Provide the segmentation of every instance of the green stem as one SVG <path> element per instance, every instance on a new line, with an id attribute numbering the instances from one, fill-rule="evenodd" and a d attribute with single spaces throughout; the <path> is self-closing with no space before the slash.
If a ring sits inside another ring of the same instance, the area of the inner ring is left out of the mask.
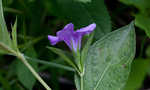
<path id="1" fill-rule="evenodd" d="M 83 76 L 80 76 L 80 87 L 81 85 L 80 90 L 83 90 Z"/>
<path id="2" fill-rule="evenodd" d="M 29 60 L 33 62 L 35 62 L 46 65 L 47 66 L 54 67 L 67 70 L 70 71 L 75 72 L 75 69 L 71 67 L 59 64 L 58 63 L 50 62 L 44 60 L 36 59 L 26 56 L 23 56 L 28 60 Z"/>
<path id="3" fill-rule="evenodd" d="M 52 90 L 44 81 L 35 71 L 32 67 L 27 61 L 24 56 L 20 53 L 17 53 L 17 56 L 27 67 L 37 79 L 46 89 L 47 90 Z"/>

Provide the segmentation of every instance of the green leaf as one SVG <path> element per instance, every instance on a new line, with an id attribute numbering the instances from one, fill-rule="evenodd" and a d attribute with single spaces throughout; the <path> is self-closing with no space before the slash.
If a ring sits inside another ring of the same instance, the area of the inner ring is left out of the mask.
<path id="1" fill-rule="evenodd" d="M 11 88 L 8 80 L 4 77 L 3 78 L 1 71 L 0 73 L 0 83 L 4 89 L 9 90 L 11 90 Z M 3 90 L 3 89 L 2 88 L 2 90 Z"/>
<path id="2" fill-rule="evenodd" d="M 46 47 L 49 49 L 60 56 L 61 57 L 70 65 L 75 69 L 78 70 L 78 69 L 75 63 L 66 56 L 64 51 L 60 50 L 61 49 L 50 47 Z"/>
<path id="3" fill-rule="evenodd" d="M 4 54 L 8 53 L 6 54 L 15 54 L 14 50 L 13 50 L 3 43 L 0 42 L 0 53 Z"/>
<path id="4" fill-rule="evenodd" d="M 2 0 L 0 0 L 0 42 L 1 42 L 10 47 L 11 47 L 11 40 L 9 34 L 7 30 L 6 24 L 4 18 L 3 13 Z"/>
<path id="5" fill-rule="evenodd" d="M 74 24 L 75 24 L 75 28 L 78 29 L 82 27 L 86 26 L 92 23 L 96 23 L 97 25 L 95 32 L 96 32 L 95 34 L 95 38 L 98 39 L 105 35 L 107 33 L 111 31 L 111 23 L 110 18 L 108 14 L 107 10 L 104 4 L 104 0 L 91 0 L 91 2 L 85 3 L 81 2 L 77 2 L 77 0 L 57 0 L 58 4 L 57 7 L 58 5 L 58 9 L 59 11 L 58 16 L 63 16 L 67 19 Z M 55 7 L 56 9 L 56 6 Z"/>
<path id="6" fill-rule="evenodd" d="M 26 59 L 30 61 L 39 63 L 45 65 L 43 66 L 55 67 L 56 68 L 63 69 L 74 72 L 75 70 L 71 67 L 64 65 L 53 62 L 51 62 L 43 60 L 33 58 L 26 56 L 25 57 Z"/>
<path id="7" fill-rule="evenodd" d="M 19 80 L 27 89 L 32 90 L 32 88 L 35 83 L 36 79 L 35 78 L 25 65 L 21 62 L 17 62 L 17 75 Z M 30 63 L 35 69 L 34 65 L 35 66 L 33 62 L 32 64 L 30 61 Z M 19 61 L 18 58 L 17 60 Z"/>
<path id="8" fill-rule="evenodd" d="M 149 69 L 150 64 L 150 60 L 138 59 L 136 60 L 134 60 L 132 64 L 131 72 L 126 85 L 124 90 L 139 90 L 143 83 L 145 77 Z"/>
<path id="9" fill-rule="evenodd" d="M 29 70 L 22 62 L 18 60 L 17 64 L 16 68 L 17 66 L 16 70 L 17 68 L 17 75 L 19 80 L 28 90 L 32 90 L 33 87 L 36 81 L 35 77 L 33 75 Z M 27 55 L 33 57 L 37 57 L 35 52 L 33 48 L 34 47 L 30 47 L 26 52 Z M 33 62 L 29 61 L 29 62 L 33 67 L 37 72 L 38 70 L 38 64 L 35 62 Z"/>
<path id="10" fill-rule="evenodd" d="M 150 15 L 149 17 L 150 12 L 149 14 L 150 8 L 150 0 L 119 0 L 122 2 L 128 5 L 132 5 L 139 9 L 139 12 L 133 16 L 135 16 L 135 25 L 140 28 L 144 30 L 149 38 L 150 36 Z"/>
<path id="11" fill-rule="evenodd" d="M 3 13 L 2 0 L 0 0 L 0 43 L 3 45 L 0 45 L 0 53 L 8 53 L 8 50 L 4 50 L 7 49 L 2 46 L 4 46 L 8 48 L 9 48 L 13 45 L 11 45 L 11 40 L 9 34 L 7 30 L 6 24 L 4 18 Z"/>
<path id="12" fill-rule="evenodd" d="M 81 82 L 80 84 L 81 80 L 80 82 L 80 76 L 77 74 L 74 75 L 75 81 L 75 83 L 77 90 L 80 90 L 80 88 Z M 88 82 L 87 81 L 87 83 L 88 83 Z"/>
<path id="13" fill-rule="evenodd" d="M 135 21 L 135 25 L 139 27 L 144 30 L 145 30 L 146 33 L 149 38 L 150 36 L 150 17 L 144 14 L 140 13 L 140 14 L 135 15 L 135 19 L 136 17 Z"/>
<path id="14" fill-rule="evenodd" d="M 144 10 L 150 8 L 149 4 L 150 6 L 150 0 L 119 0 L 122 2 L 128 5 L 134 5 L 135 6 L 143 12 L 144 11 L 146 11 Z"/>
<path id="15" fill-rule="evenodd" d="M 135 55 L 135 37 L 134 26 L 133 22 L 128 25 L 115 31 L 108 34 L 93 44 L 90 48 L 86 59 L 85 66 L 85 71 L 83 77 L 83 89 L 86 90 L 122 90 L 128 78 L 129 73 L 130 71 L 131 63 Z M 79 78 L 75 78 L 76 84 L 78 88 L 78 90 L 80 90 L 79 87 L 81 80 L 80 82 Z"/>
<path id="16" fill-rule="evenodd" d="M 16 20 L 12 28 L 12 34 L 11 32 L 12 36 L 12 40 L 13 48 L 15 51 L 19 51 L 17 45 L 17 30 L 16 32 L 17 28 L 17 17 Z"/>
<path id="17" fill-rule="evenodd" d="M 89 48 L 93 40 L 94 34 L 93 32 L 89 37 L 81 53 L 81 64 L 83 64 L 85 59 L 86 59 Z"/>
<path id="18" fill-rule="evenodd" d="M 15 51 L 18 51 L 17 44 L 17 38 L 16 31 L 17 23 L 16 21 L 13 27 L 12 26 L 12 30 L 13 30 L 11 34 L 12 36 L 12 41 L 9 34 L 9 33 L 7 29 L 6 23 L 5 22 L 3 13 L 2 0 L 0 0 L 0 53 L 5 54 L 11 54 L 9 53 L 14 54 L 15 54 Z"/>

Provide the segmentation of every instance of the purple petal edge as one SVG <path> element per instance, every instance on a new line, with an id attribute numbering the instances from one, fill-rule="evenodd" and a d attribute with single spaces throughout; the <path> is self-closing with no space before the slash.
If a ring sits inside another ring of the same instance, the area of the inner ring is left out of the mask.
<path id="1" fill-rule="evenodd" d="M 53 45 L 57 44 L 58 41 L 59 43 L 59 38 L 55 36 L 49 35 L 48 36 L 48 40 L 50 40 L 51 45 Z"/>
<path id="2" fill-rule="evenodd" d="M 77 33 L 81 33 L 85 35 L 85 34 L 89 34 L 96 28 L 96 24 L 94 23 L 92 24 L 91 24 L 76 31 Z"/>
<path id="3" fill-rule="evenodd" d="M 74 30 L 74 24 L 70 23 L 66 25 L 65 26 L 63 30 L 67 30 L 66 29 L 70 30 Z"/>

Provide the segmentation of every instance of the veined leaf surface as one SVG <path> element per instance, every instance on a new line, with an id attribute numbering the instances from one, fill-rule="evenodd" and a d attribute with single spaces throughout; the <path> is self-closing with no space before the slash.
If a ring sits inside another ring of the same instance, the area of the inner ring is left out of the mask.
<path id="1" fill-rule="evenodd" d="M 85 72 L 83 78 L 83 89 L 86 90 L 122 90 L 127 81 L 130 70 L 131 63 L 134 57 L 135 53 L 135 39 L 134 26 L 133 21 L 132 23 L 126 26 L 108 34 L 101 39 L 96 42 L 90 47 L 85 63 Z M 77 77 L 75 77 L 75 79 L 78 90 L 80 90 L 80 79 Z"/>

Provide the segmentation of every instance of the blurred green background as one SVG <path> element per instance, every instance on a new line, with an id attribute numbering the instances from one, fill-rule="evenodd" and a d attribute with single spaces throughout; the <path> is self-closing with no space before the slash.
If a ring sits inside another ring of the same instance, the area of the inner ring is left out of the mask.
<path id="1" fill-rule="evenodd" d="M 3 4 L 6 23 L 7 23 L 8 29 L 11 33 L 11 25 L 15 22 L 16 16 L 18 20 L 18 24 L 17 31 L 19 48 L 26 56 L 30 57 L 29 61 L 33 67 L 37 70 L 42 78 L 55 90 L 72 90 L 76 89 L 74 82 L 74 74 L 72 70 L 62 59 L 52 52 L 45 47 L 50 45 L 50 44 L 47 38 L 47 34 L 55 35 L 56 32 L 64 27 L 67 23 L 72 22 L 75 24 L 76 29 L 89 24 L 93 22 L 93 21 L 89 19 L 86 12 L 83 15 L 82 11 L 88 10 L 93 18 L 98 18 L 101 22 L 97 23 L 105 30 L 104 33 L 100 33 L 95 38 L 104 36 L 104 34 L 121 27 L 128 24 L 130 21 L 135 20 L 136 32 L 137 47 L 135 60 L 133 62 L 131 73 L 129 79 L 125 88 L 125 90 L 148 90 L 150 87 L 149 85 L 150 81 L 150 38 L 149 40 L 150 34 L 150 1 L 148 0 L 99 0 L 97 4 L 89 4 L 89 2 L 83 2 L 86 1 L 91 1 L 89 0 L 30 0 L 3 0 Z M 20 62 L 14 57 L 9 55 L 0 55 L 0 90 L 44 90 L 40 83 L 38 83 L 27 68 Z M 56 47 L 60 48 L 68 52 L 71 52 L 63 42 L 56 45 Z M 99 16 L 93 13 L 97 12 L 95 11 L 100 11 Z M 83 6 L 81 4 L 85 5 L 86 8 L 82 9 Z M 96 0 L 93 0 L 93 3 L 96 2 Z"/>

